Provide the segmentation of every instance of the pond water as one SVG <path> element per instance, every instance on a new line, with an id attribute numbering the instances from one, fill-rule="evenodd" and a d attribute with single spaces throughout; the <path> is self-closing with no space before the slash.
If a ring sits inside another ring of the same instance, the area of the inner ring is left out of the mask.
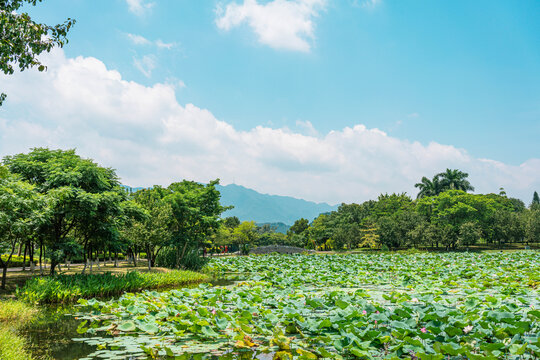
<path id="1" fill-rule="evenodd" d="M 22 333 L 27 339 L 29 344 L 29 348 L 36 359 L 42 359 L 49 358 L 61 360 L 70 360 L 83 358 L 95 351 L 95 347 L 81 342 L 77 342 L 72 339 L 80 337 L 76 330 L 80 322 L 70 314 L 74 312 L 74 307 L 51 306 L 42 311 L 39 317 L 29 328 L 25 329 Z"/>

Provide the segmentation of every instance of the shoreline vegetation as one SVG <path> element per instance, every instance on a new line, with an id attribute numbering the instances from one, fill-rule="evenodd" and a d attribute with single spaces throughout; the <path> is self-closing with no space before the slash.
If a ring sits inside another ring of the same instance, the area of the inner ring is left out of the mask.
<path id="1" fill-rule="evenodd" d="M 0 300 L 0 359 L 21 360 L 32 360 L 31 354 L 26 350 L 28 346 L 27 341 L 24 337 L 20 335 L 20 330 L 29 325 L 39 311 L 37 308 L 22 301 L 14 300 Z"/>
<path id="2" fill-rule="evenodd" d="M 188 286 L 210 281 L 212 277 L 207 274 L 185 270 L 172 270 L 160 268 L 154 268 L 150 272 L 143 268 L 126 267 L 122 268 L 114 268 L 112 273 L 109 268 L 103 266 L 96 273 L 88 274 L 73 273 L 50 276 L 51 275 L 29 277 L 28 274 L 23 275 L 23 283 L 22 287 L 15 286 L 13 292 L 0 296 L 0 359 L 21 360 L 30 360 L 35 359 L 29 349 L 28 339 L 23 335 L 25 329 L 31 328 L 35 322 L 46 309 L 48 305 L 58 305 L 63 306 L 75 303 L 80 299 L 91 298 L 106 298 L 132 292 L 139 292 L 143 290 L 163 290 Z"/>
<path id="3" fill-rule="evenodd" d="M 109 272 L 102 274 L 89 274 L 59 275 L 44 277 L 35 277 L 26 282 L 24 286 L 16 291 L 16 295 L 20 299 L 30 303 L 41 304 L 50 304 L 57 303 L 66 304 L 75 302 L 79 299 L 97 297 L 101 298 L 119 295 L 125 292 L 138 292 L 144 290 L 164 289 L 191 285 L 209 281 L 210 277 L 204 274 L 186 270 L 172 270 L 165 272 L 146 272 L 130 271 L 124 274 L 114 274 Z"/>

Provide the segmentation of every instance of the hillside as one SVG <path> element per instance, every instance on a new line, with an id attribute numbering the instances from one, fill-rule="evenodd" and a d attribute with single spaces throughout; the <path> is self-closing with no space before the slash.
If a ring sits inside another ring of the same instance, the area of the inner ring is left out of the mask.
<path id="1" fill-rule="evenodd" d="M 331 206 L 325 203 L 317 203 L 291 197 L 274 195 L 262 194 L 256 191 L 239 185 L 232 184 L 225 186 L 218 185 L 217 187 L 221 194 L 221 203 L 224 205 L 233 205 L 235 208 L 224 213 L 223 216 L 237 216 L 241 221 L 248 220 L 252 220 L 258 223 L 276 223 L 281 222 L 288 225 L 292 225 L 294 221 L 302 217 L 311 221 L 321 213 L 329 212 L 337 209 L 337 206 Z"/>

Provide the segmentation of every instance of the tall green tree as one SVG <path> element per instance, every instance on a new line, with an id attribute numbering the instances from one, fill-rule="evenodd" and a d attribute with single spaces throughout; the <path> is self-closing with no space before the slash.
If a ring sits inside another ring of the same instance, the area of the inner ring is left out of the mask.
<path id="1" fill-rule="evenodd" d="M 180 267 L 183 259 L 185 255 L 193 250 L 198 251 L 206 240 L 219 228 L 220 222 L 220 215 L 230 207 L 221 207 L 220 200 L 220 194 L 216 187 L 219 183 L 218 179 L 205 185 L 192 181 L 184 181 L 171 184 L 168 188 L 162 190 L 158 188 L 159 191 L 163 191 L 165 201 L 169 203 L 171 207 L 174 220 L 172 228 L 172 237 L 171 244 L 174 248 L 176 253 L 176 266 Z"/>
<path id="2" fill-rule="evenodd" d="M 5 74 L 13 74 L 16 66 L 21 71 L 33 67 L 37 67 L 39 71 L 43 71 L 47 68 L 37 59 L 38 55 L 45 51 L 49 52 L 53 47 L 57 46 L 62 47 L 68 41 L 66 37 L 68 32 L 75 22 L 75 20 L 68 18 L 63 24 L 53 25 L 49 25 L 35 22 L 27 13 L 18 11 L 25 3 L 35 5 L 42 0 L 0 0 L 0 70 Z M 7 95 L 1 92 L 0 97 L 0 107 Z"/>
<path id="3" fill-rule="evenodd" d="M 0 178 L 0 254 L 8 253 L 7 259 L 3 259 L 0 255 L 0 265 L 3 269 L 2 276 L 1 288 L 5 290 L 7 269 L 18 244 L 25 242 L 39 227 L 44 221 L 45 202 L 43 197 L 35 191 L 33 186 L 14 177 L 8 176 L 4 178 Z"/>
<path id="4" fill-rule="evenodd" d="M 64 247 L 70 235 L 77 231 L 85 232 L 84 228 L 91 228 L 90 223 L 95 222 L 103 213 L 105 206 L 117 206 L 117 202 L 121 200 L 125 193 L 120 187 L 117 175 L 113 169 L 99 166 L 90 159 L 84 159 L 77 155 L 74 150 L 52 150 L 45 148 L 37 148 L 26 154 L 19 154 L 5 157 L 4 162 L 11 172 L 19 176 L 35 186 L 37 191 L 47 195 L 48 203 L 47 222 L 43 224 L 39 230 L 40 242 L 44 242 L 47 246 L 51 257 L 51 273 L 54 273 L 56 265 L 64 258 Z"/>
<path id="5" fill-rule="evenodd" d="M 157 189 L 145 189 L 134 193 L 134 201 L 142 207 L 146 212 L 145 216 L 127 226 L 125 232 L 137 245 L 144 249 L 147 255 L 148 265 L 148 269 L 155 265 L 155 261 L 161 250 L 166 246 L 170 245 L 172 237 L 172 230 L 174 219 L 172 209 L 170 204 L 164 201 Z"/>
<path id="6" fill-rule="evenodd" d="M 530 209 L 540 209 L 540 197 L 537 192 L 538 191 L 534 191 L 533 197 L 532 201 L 530 205 Z"/>
<path id="7" fill-rule="evenodd" d="M 469 191 L 474 191 L 474 188 L 467 179 L 469 175 L 468 174 L 457 169 L 446 169 L 446 171 L 438 174 L 437 175 L 440 179 L 441 184 L 443 189 L 448 190 L 461 190 L 466 192 Z"/>
<path id="8" fill-rule="evenodd" d="M 419 193 L 417 194 L 417 198 L 420 198 L 438 195 L 442 190 L 442 185 L 439 176 L 436 176 L 431 180 L 426 177 L 422 177 L 421 182 L 415 184 L 415 187 L 419 189 Z"/>
<path id="9" fill-rule="evenodd" d="M 247 255 L 249 252 L 250 247 L 256 240 L 258 236 L 256 229 L 257 229 L 254 221 L 243 221 L 239 226 L 234 229 L 232 234 L 234 241 L 234 243 L 238 245 L 242 254 Z"/>

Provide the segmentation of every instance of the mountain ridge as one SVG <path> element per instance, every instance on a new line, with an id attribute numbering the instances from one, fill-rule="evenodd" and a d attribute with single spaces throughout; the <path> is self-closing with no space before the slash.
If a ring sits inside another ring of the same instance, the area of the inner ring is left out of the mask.
<path id="1" fill-rule="evenodd" d="M 264 194 L 240 185 L 232 184 L 227 185 L 217 185 L 216 188 L 221 192 L 221 203 L 226 206 L 231 205 L 236 206 L 231 210 L 226 211 L 222 216 L 237 216 L 241 221 L 252 220 L 258 223 L 276 223 L 281 222 L 287 225 L 291 225 L 297 220 L 301 218 L 305 218 L 311 221 L 320 214 L 333 211 L 337 209 L 338 205 L 333 206 L 326 203 L 319 203 L 287 196 Z"/>

